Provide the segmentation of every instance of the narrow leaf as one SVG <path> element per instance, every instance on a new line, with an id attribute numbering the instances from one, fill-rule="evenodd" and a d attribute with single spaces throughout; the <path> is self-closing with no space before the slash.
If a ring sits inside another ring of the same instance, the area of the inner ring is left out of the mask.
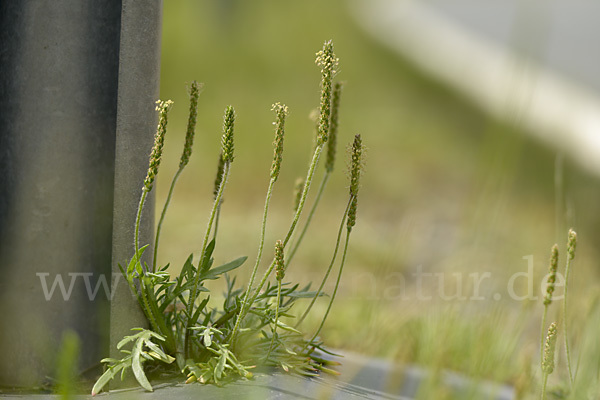
<path id="1" fill-rule="evenodd" d="M 312 291 L 310 292 L 294 292 L 286 294 L 287 297 L 298 298 L 312 298 L 316 296 L 321 297 L 326 296 L 328 297 L 327 293 L 323 292 L 322 291 L 317 293 L 316 291 Z"/>
<path id="2" fill-rule="evenodd" d="M 148 347 L 151 352 L 156 354 L 160 357 L 156 357 L 154 358 L 161 359 L 166 359 L 166 354 L 155 344 L 149 340 L 147 341 L 145 341 L 144 344 Z"/>
<path id="3" fill-rule="evenodd" d="M 285 330 L 286 330 L 300 334 L 302 333 L 279 320 L 277 322 L 277 326 Z"/>
<path id="4" fill-rule="evenodd" d="M 203 255 L 201 255 L 200 266 L 200 272 L 203 274 L 210 268 L 211 264 L 212 253 L 213 253 L 215 246 L 215 239 L 213 238 L 209 244 L 207 246 Z"/>
<path id="5" fill-rule="evenodd" d="M 209 329 L 205 329 L 203 333 L 203 340 L 205 347 L 210 347 L 212 343 L 211 337 L 211 333 Z"/>
<path id="6" fill-rule="evenodd" d="M 153 351 L 146 353 L 150 356 L 155 359 L 166 363 L 169 364 L 176 360 L 175 359 L 175 358 L 165 354 L 164 353 L 160 354 L 157 353 Z"/>
<path id="7" fill-rule="evenodd" d="M 141 260 L 142 255 L 145 250 L 149 245 L 150 244 L 147 244 L 139 249 L 137 253 L 131 259 L 127 268 L 127 275 L 130 277 L 135 268 L 136 269 L 137 264 L 139 264 L 141 269 L 141 263 L 138 261 Z"/>
<path id="8" fill-rule="evenodd" d="M 193 275 L 194 271 L 193 260 L 193 254 L 190 254 L 188 258 L 184 264 L 181 271 L 181 276 Z"/>
<path id="9" fill-rule="evenodd" d="M 215 375 L 216 379 L 221 379 L 224 370 L 226 359 L 226 354 L 227 350 L 222 348 L 222 352 L 218 362 L 215 368 Z"/>
<path id="10" fill-rule="evenodd" d="M 129 336 L 125 336 L 117 345 L 117 349 L 121 349 L 124 345 L 137 339 L 138 335 L 133 335 Z"/>
<path id="11" fill-rule="evenodd" d="M 212 269 L 204 273 L 200 276 L 200 280 L 204 280 L 209 279 L 213 280 L 218 278 L 218 276 L 241 266 L 246 260 L 248 256 L 243 256 L 228 263 Z"/>

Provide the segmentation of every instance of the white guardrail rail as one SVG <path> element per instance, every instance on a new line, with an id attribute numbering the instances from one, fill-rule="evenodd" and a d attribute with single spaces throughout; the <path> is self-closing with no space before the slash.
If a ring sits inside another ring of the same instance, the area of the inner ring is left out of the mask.
<path id="1" fill-rule="evenodd" d="M 354 0 L 350 3 L 352 12 L 358 24 L 379 41 L 408 58 L 422 70 L 451 86 L 495 116 L 517 122 L 538 139 L 577 162 L 581 167 L 600 176 L 600 93 L 591 85 L 575 79 L 568 79 L 565 75 L 523 56 L 517 56 L 509 45 L 481 34 L 443 12 L 425 0 Z M 491 7 L 490 24 L 497 24 L 507 15 L 494 15 Z M 542 28 L 552 31 L 553 26 L 546 26 Z M 449 7 L 453 2 L 445 2 L 445 7 Z M 488 6 L 495 3 L 487 1 Z"/>

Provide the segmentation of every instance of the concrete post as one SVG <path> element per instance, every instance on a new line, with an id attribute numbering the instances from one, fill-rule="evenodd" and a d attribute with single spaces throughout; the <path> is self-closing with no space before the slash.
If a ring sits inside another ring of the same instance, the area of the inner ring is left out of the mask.
<path id="1" fill-rule="evenodd" d="M 131 0 L 81 1 L 69 0 L 2 0 L 0 7 L 0 386 L 29 387 L 38 385 L 55 372 L 56 356 L 64 331 L 75 330 L 81 339 L 80 369 L 86 369 L 108 355 L 112 325 L 119 333 L 145 321 L 125 293 L 126 282 L 116 286 L 112 306 L 110 302 L 112 276 L 117 262 L 125 262 L 133 252 L 131 228 L 156 122 L 153 102 L 158 98 L 161 0 Z M 146 242 L 152 235 L 152 205 L 149 201 L 141 239 Z"/>
<path id="2" fill-rule="evenodd" d="M 124 265 L 133 255 L 134 225 L 137 209 L 141 194 L 142 183 L 147 173 L 149 156 L 157 123 L 155 104 L 159 94 L 160 62 L 160 46 L 162 11 L 162 1 L 152 0 L 123 0 L 120 49 L 119 84 L 117 122 L 113 227 L 113 276 L 120 276 L 119 264 Z M 131 334 L 131 327 L 145 327 L 146 321 L 137 302 L 124 278 L 115 281 L 113 301 L 111 303 L 111 318 L 110 347 L 111 357 L 121 357 L 115 345 L 126 335 Z M 140 246 L 154 241 L 153 229 L 154 223 L 154 196 L 148 196 L 145 206 L 140 229 Z M 146 262 L 150 263 L 153 248 L 149 245 L 144 256 Z"/>

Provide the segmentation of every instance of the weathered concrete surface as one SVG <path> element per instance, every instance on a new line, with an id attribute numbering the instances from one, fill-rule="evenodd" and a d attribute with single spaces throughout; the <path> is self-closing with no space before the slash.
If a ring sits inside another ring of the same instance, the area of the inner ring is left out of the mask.
<path id="1" fill-rule="evenodd" d="M 123 0 L 121 22 L 118 105 L 116 131 L 116 141 L 113 222 L 112 272 L 114 277 L 120 276 L 119 263 L 125 267 L 134 253 L 134 225 L 143 181 L 147 173 L 149 156 L 157 123 L 155 104 L 159 94 L 161 28 L 162 14 L 162 1 L 152 0 Z M 120 354 L 115 345 L 135 327 L 146 327 L 146 320 L 125 279 L 121 275 L 120 279 L 114 279 L 110 312 L 110 347 L 111 357 L 120 358 Z M 151 243 L 154 238 L 154 197 L 151 191 L 145 204 L 140 231 L 140 245 Z M 149 260 L 148 256 L 153 251 L 151 246 L 146 249 L 145 260 Z"/>
<path id="2" fill-rule="evenodd" d="M 162 0 L 111 0 L 100 2 L 61 0 L 7 0 L 0 2 L 0 165 L 0 360 L 0 386 L 25 387 L 38 385 L 49 376 L 55 376 L 56 362 L 63 333 L 67 330 L 74 330 L 81 339 L 80 369 L 84 370 L 98 363 L 132 327 L 144 326 L 145 320 L 124 279 L 118 279 L 118 263 L 125 263 L 133 255 L 133 227 L 156 125 L 155 101 L 158 97 Z M 148 197 L 139 238 L 142 244 L 153 239 L 153 196 Z"/>
<path id="3" fill-rule="evenodd" d="M 0 346 L 0 385 L 26 386 L 37 383 L 56 369 L 56 355 L 64 331 L 68 329 L 78 332 L 85 350 L 80 359 L 82 368 L 95 364 L 108 350 L 109 299 L 102 287 L 92 301 L 86 282 L 94 289 L 99 279 L 109 278 L 111 258 L 115 136 L 121 1 L 83 2 L 64 0 L 8 0 L 0 2 L 0 173 Z"/>

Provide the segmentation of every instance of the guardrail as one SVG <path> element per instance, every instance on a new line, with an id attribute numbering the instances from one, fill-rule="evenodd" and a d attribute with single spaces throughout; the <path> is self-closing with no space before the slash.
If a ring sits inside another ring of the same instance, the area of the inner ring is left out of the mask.
<path id="1" fill-rule="evenodd" d="M 453 87 L 492 115 L 518 123 L 538 139 L 574 160 L 583 168 L 600 176 L 600 98 L 598 93 L 580 83 L 568 80 L 563 76 L 538 64 L 531 57 L 518 55 L 507 46 L 503 46 L 467 29 L 420 0 L 354 0 L 351 5 L 356 21 L 367 32 L 379 41 L 409 59 L 424 71 Z"/>

